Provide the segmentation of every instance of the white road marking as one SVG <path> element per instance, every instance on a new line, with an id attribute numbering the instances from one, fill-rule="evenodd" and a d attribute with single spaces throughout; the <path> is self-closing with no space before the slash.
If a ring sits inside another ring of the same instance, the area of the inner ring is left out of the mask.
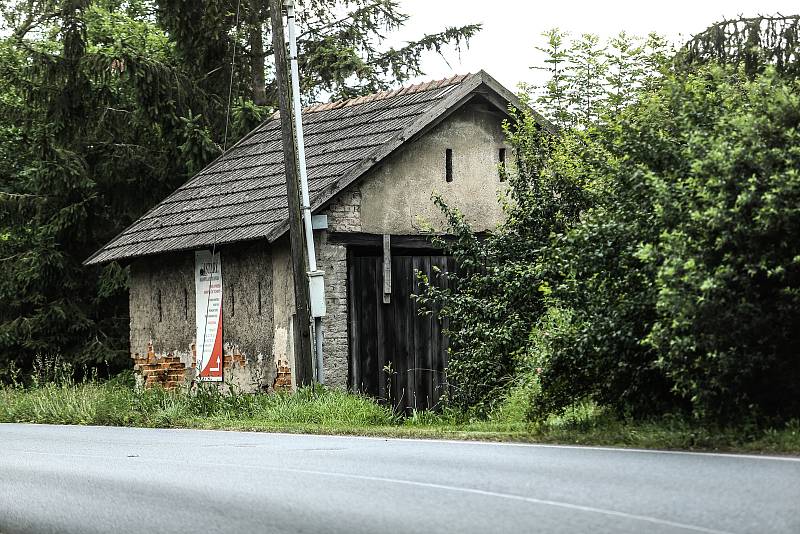
<path id="1" fill-rule="evenodd" d="M 392 441 L 402 441 L 442 443 L 453 444 L 496 445 L 515 447 L 544 448 L 592 451 L 602 451 L 676 455 L 692 455 L 696 456 L 779 461 L 800 462 L 800 457 L 762 455 L 731 453 L 722 453 L 695 451 L 686 451 L 632 448 L 583 445 L 569 445 L 525 443 L 481 441 L 475 440 L 458 440 L 411 438 L 380 437 L 368 436 L 355 436 L 308 434 L 302 434 L 308 436 L 318 436 L 342 438 L 353 438 L 369 440 Z M 301 434 L 284 434 L 288 436 Z"/>
<path id="2" fill-rule="evenodd" d="M 708 534 L 731 534 L 730 532 L 711 529 L 693 525 L 612 510 L 557 501 L 522 496 L 518 495 L 471 488 L 390 478 L 348 474 L 320 471 L 285 468 L 275 468 L 275 470 L 296 473 L 346 478 L 370 481 L 408 485 L 459 492 L 520 501 L 536 504 L 558 507 L 573 510 L 600 514 L 645 522 Z M 249 468 L 253 466 L 241 466 Z"/>
<path id="3" fill-rule="evenodd" d="M 699 526 L 613 510 L 570 503 L 478 489 L 472 488 L 392 478 L 292 468 L 275 467 L 225 462 L 205 462 L 205 466 L 224 467 L 321 476 L 406 485 L 457 492 L 518 501 L 604 515 L 707 534 L 732 534 L 731 532 L 712 529 Z M 110 460 L 115 461 L 121 458 L 114 456 L 68 453 L 56 453 L 36 451 L 14 450 L 13 452 L 45 456 L 71 457 Z M 192 463 L 178 460 L 141 457 L 136 457 L 129 460 L 138 462 L 167 463 L 171 465 L 181 464 L 195 467 Z"/>

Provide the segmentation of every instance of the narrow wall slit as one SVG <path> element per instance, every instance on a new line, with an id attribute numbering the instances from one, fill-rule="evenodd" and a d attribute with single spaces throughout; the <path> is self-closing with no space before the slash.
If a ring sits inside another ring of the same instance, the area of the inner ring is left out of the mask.
<path id="1" fill-rule="evenodd" d="M 445 173 L 447 182 L 453 182 L 453 149 L 447 148 L 445 154 Z"/>
<path id="2" fill-rule="evenodd" d="M 498 156 L 499 162 L 499 174 L 501 182 L 506 180 L 506 148 L 500 148 Z"/>
<path id="3" fill-rule="evenodd" d="M 257 307 L 257 311 L 258 315 L 262 315 L 262 281 L 259 280 L 258 282 Z"/>

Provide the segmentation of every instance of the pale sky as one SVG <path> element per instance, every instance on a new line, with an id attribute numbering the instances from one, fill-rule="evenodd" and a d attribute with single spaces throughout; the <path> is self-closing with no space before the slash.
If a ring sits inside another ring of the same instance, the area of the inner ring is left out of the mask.
<path id="1" fill-rule="evenodd" d="M 541 57 L 533 46 L 545 44 L 541 33 L 555 26 L 576 35 L 583 33 L 595 33 L 603 37 L 613 36 L 623 30 L 632 35 L 646 35 L 653 30 L 679 43 L 718 20 L 746 16 L 782 14 L 787 15 L 800 13 L 799 0 L 596 0 L 551 0 L 547 1 L 501 0 L 399 0 L 403 10 L 411 16 L 405 27 L 392 37 L 401 40 L 412 39 L 426 33 L 439 31 L 445 26 L 458 26 L 470 23 L 483 23 L 483 30 L 470 42 L 470 48 L 462 51 L 460 60 L 456 53 L 447 54 L 451 67 L 435 54 L 429 54 L 422 65 L 427 75 L 416 81 L 441 78 L 483 69 L 513 91 L 518 82 L 542 83 L 544 74 L 527 68 L 535 64 L 541 65 Z"/>

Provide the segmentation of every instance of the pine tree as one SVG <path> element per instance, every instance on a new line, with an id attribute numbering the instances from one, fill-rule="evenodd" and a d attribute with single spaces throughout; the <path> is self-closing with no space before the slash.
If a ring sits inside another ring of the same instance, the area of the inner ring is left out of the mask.
<path id="1" fill-rule="evenodd" d="M 544 67 L 535 66 L 530 69 L 541 70 L 548 72 L 549 78 L 545 85 L 539 88 L 522 86 L 528 91 L 542 89 L 535 102 L 541 105 L 549 120 L 555 124 L 563 128 L 573 123 L 574 119 L 567 105 L 566 83 L 564 70 L 569 58 L 563 41 L 569 34 L 554 28 L 541 34 L 547 41 L 545 46 L 538 46 L 534 48 L 545 55 Z"/>

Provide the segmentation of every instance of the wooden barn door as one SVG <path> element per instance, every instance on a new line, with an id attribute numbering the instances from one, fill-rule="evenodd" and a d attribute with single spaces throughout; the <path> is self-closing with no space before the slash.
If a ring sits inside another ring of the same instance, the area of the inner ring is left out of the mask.
<path id="1" fill-rule="evenodd" d="M 383 258 L 374 254 L 349 254 L 350 348 L 350 385 L 362 392 L 389 403 L 397 409 L 407 411 L 436 408 L 444 387 L 444 371 L 447 361 L 447 339 L 437 318 L 432 315 L 419 315 L 419 306 L 410 296 L 419 290 L 415 270 L 427 274 L 430 280 L 435 280 L 434 266 L 443 273 L 454 269 L 454 260 L 447 256 L 421 253 L 405 254 L 392 251 L 391 296 L 389 304 L 383 301 Z M 446 279 L 439 276 L 438 285 L 446 283 Z"/>

